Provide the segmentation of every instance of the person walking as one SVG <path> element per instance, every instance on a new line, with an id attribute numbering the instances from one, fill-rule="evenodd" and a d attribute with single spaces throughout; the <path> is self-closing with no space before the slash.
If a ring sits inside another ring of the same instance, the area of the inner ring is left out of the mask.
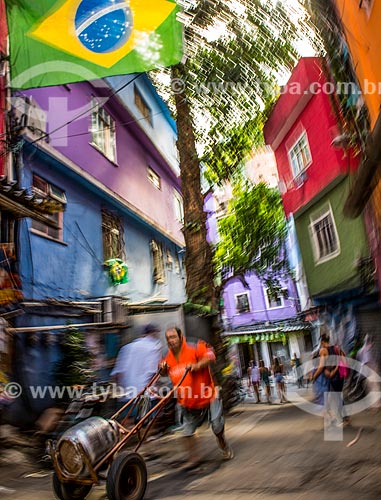
<path id="1" fill-rule="evenodd" d="M 267 403 L 271 404 L 271 396 L 270 375 L 270 371 L 266 366 L 265 368 L 264 361 L 260 359 L 259 364 L 259 369 L 262 385 L 265 389 L 267 401 Z"/>
<path id="2" fill-rule="evenodd" d="M 177 327 L 171 327 L 166 332 L 166 338 L 169 350 L 161 365 L 162 375 L 168 374 L 173 384 L 177 385 L 188 367 L 188 372 L 177 391 L 178 404 L 181 408 L 183 423 L 183 433 L 185 446 L 188 453 L 188 460 L 185 466 L 186 471 L 195 468 L 200 462 L 199 449 L 195 432 L 208 418 L 220 449 L 225 460 L 232 459 L 234 455 L 233 450 L 227 442 L 224 432 L 224 420 L 221 401 L 213 382 L 209 367 L 211 363 L 215 363 L 215 355 L 212 349 L 204 342 L 200 340 L 196 346 L 188 345 L 181 330 Z"/>
<path id="3" fill-rule="evenodd" d="M 362 348 L 357 352 L 357 358 L 363 366 L 366 366 L 374 372 L 371 377 L 366 377 L 365 381 L 367 394 L 372 394 L 374 399 L 372 406 L 376 412 L 381 406 L 381 385 L 379 375 L 381 371 L 381 365 L 377 361 L 375 342 L 373 335 L 366 334 Z"/>
<path id="4" fill-rule="evenodd" d="M 317 368 L 312 372 L 311 380 L 314 385 L 315 401 L 319 406 L 324 406 L 324 394 L 330 390 L 329 371 L 325 372 L 326 362 L 325 358 L 328 357 L 329 338 L 328 334 L 323 333 L 320 338 L 320 347 L 314 358 L 319 358 L 319 364 Z"/>
<path id="5" fill-rule="evenodd" d="M 156 324 L 147 324 L 143 329 L 140 337 L 122 347 L 119 351 L 115 365 L 111 373 L 111 377 L 115 377 L 118 387 L 118 392 L 122 389 L 123 395 L 120 399 L 119 406 L 123 406 L 126 402 L 135 397 L 143 389 L 158 370 L 160 362 L 162 358 L 162 346 L 159 339 L 160 329 Z M 136 408 L 131 416 L 137 417 L 136 413 L 138 409 Z"/>
<path id="6" fill-rule="evenodd" d="M 260 371 L 257 365 L 253 361 L 253 366 L 252 366 L 250 378 L 253 389 L 254 394 L 256 398 L 256 403 L 259 404 L 260 402 L 259 388 L 259 384 L 261 379 Z"/>
<path id="7" fill-rule="evenodd" d="M 277 391 L 278 397 L 280 401 L 280 403 L 285 403 L 287 402 L 285 390 L 284 373 L 284 368 L 283 364 L 280 363 L 278 358 L 274 356 L 274 363 L 272 369 L 275 380 Z"/>
<path id="8" fill-rule="evenodd" d="M 295 376 L 297 382 L 298 388 L 302 388 L 304 387 L 303 382 L 303 375 L 302 370 L 298 368 L 301 366 L 301 362 L 300 358 L 298 358 L 296 353 L 294 353 L 292 360 L 291 358 L 291 363 L 294 370 Z"/>
<path id="9" fill-rule="evenodd" d="M 339 358 L 346 356 L 339 346 L 334 346 L 330 344 L 330 338 L 327 333 L 323 333 L 320 338 L 319 365 L 312 377 L 312 380 L 315 384 L 316 403 L 324 407 L 324 418 L 329 418 L 331 425 L 343 425 L 343 401 L 342 394 L 344 379 L 340 377 L 339 368 Z M 327 399 L 329 402 L 325 408 L 325 393 L 335 393 L 334 397 Z"/>
<path id="10" fill-rule="evenodd" d="M 247 370 L 248 386 L 248 394 L 250 393 L 250 389 L 252 389 L 254 395 L 254 389 L 252 388 L 251 375 L 252 370 L 254 362 L 253 360 L 250 360 L 248 366 Z"/>

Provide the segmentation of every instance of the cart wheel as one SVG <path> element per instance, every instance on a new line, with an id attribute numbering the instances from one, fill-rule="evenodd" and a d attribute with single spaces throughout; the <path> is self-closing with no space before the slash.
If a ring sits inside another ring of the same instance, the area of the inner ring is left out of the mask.
<path id="1" fill-rule="evenodd" d="M 56 496 L 59 500 L 83 500 L 87 496 L 91 489 L 93 485 L 83 485 L 66 483 L 62 483 L 59 479 L 56 473 L 54 471 L 52 479 L 52 484 L 54 492 Z"/>
<path id="2" fill-rule="evenodd" d="M 146 465 L 143 458 L 138 453 L 124 452 L 120 452 L 112 463 L 108 473 L 106 487 L 109 500 L 141 500 L 144 496 L 147 484 L 147 472 Z"/>

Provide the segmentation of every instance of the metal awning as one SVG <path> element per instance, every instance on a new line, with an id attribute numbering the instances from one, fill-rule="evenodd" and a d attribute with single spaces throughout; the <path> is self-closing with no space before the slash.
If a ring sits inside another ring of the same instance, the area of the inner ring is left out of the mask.
<path id="1" fill-rule="evenodd" d="M 61 202 L 48 196 L 40 196 L 33 193 L 29 194 L 27 189 L 18 187 L 16 181 L 9 181 L 6 176 L 0 176 L 0 210 L 4 210 L 10 212 L 16 218 L 22 218 L 26 217 L 31 218 L 37 221 L 58 229 L 57 223 L 48 216 L 50 214 L 64 211 L 65 205 Z"/>
<path id="2" fill-rule="evenodd" d="M 0 193 L 0 209 L 8 211 L 12 213 L 16 218 L 20 218 L 27 217 L 56 228 L 59 226 L 53 221 L 45 215 L 25 206 L 21 203 L 15 201 Z"/>
<path id="3" fill-rule="evenodd" d="M 288 322 L 283 324 L 275 323 L 268 325 L 249 325 L 246 327 L 239 327 L 238 329 L 224 332 L 222 336 L 228 338 L 234 342 L 247 342 L 251 343 L 258 342 L 262 342 L 283 341 L 291 335 L 294 334 L 301 334 L 303 335 L 310 332 L 312 328 L 311 323 L 298 321 L 296 322 Z"/>

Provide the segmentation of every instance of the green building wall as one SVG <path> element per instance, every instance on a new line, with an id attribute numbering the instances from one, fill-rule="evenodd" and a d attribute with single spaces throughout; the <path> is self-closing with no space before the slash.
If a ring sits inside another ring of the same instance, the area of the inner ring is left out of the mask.
<path id="1" fill-rule="evenodd" d="M 357 287 L 360 283 L 360 277 L 356 265 L 359 258 L 369 256 L 369 250 L 362 216 L 355 219 L 346 218 L 342 211 L 349 189 L 350 177 L 346 178 L 319 198 L 318 201 L 314 200 L 312 205 L 300 215 L 295 214 L 295 224 L 307 280 L 310 296 L 315 297 L 321 295 L 328 295 Z M 310 227 L 312 215 L 322 209 L 328 203 L 330 204 L 335 222 L 340 246 L 340 254 L 322 263 L 315 263 L 312 238 Z"/>

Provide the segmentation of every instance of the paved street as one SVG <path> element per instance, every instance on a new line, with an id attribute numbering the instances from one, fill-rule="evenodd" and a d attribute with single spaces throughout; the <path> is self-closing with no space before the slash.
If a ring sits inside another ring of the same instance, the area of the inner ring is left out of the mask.
<path id="1" fill-rule="evenodd" d="M 210 430 L 206 428 L 201 431 L 200 438 L 204 459 L 202 466 L 193 472 L 181 471 L 183 456 L 179 434 L 168 435 L 145 444 L 142 450 L 147 462 L 149 477 L 146 499 L 175 500 L 186 497 L 205 500 L 220 499 L 230 500 L 241 499 L 292 499 L 319 500 L 324 496 L 333 500 L 375 499 L 381 497 L 380 455 L 381 429 L 381 414 L 367 411 L 352 418 L 352 426 L 345 428 L 343 441 L 333 442 L 324 441 L 323 422 L 320 418 L 307 414 L 291 404 L 256 404 L 249 398 L 231 412 L 227 420 L 227 434 L 235 450 L 236 455 L 233 461 L 222 462 Z M 3 462 L 7 457 L 13 462 L 0 467 L 0 497 L 6 500 L 30 500 L 53 499 L 50 483 L 50 472 L 25 459 L 25 455 L 13 448 L 4 451 Z M 88 500 L 106 499 L 104 484 L 93 488 Z M 359 427 L 363 429 L 357 442 L 351 446 L 346 446 L 358 435 Z M 289 398 L 293 400 L 293 393 L 289 390 Z"/>

